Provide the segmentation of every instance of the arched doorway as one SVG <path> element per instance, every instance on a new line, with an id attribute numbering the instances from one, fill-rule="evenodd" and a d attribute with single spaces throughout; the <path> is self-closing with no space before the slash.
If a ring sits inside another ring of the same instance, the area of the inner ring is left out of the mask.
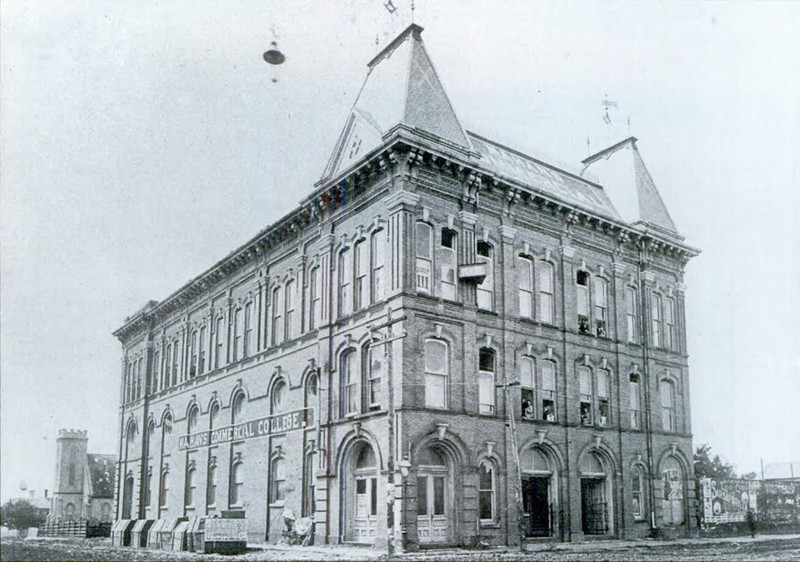
<path id="1" fill-rule="evenodd" d="M 453 505 L 453 484 L 452 463 L 449 462 L 447 453 L 439 447 L 432 445 L 422 450 L 417 456 L 417 529 L 419 544 L 426 544 L 447 543 L 452 542 L 455 512 Z"/>
<path id="2" fill-rule="evenodd" d="M 685 521 L 684 495 L 685 481 L 683 467 L 676 457 L 670 456 L 664 460 L 662 466 L 663 490 L 662 502 L 663 522 L 664 526 L 675 526 L 682 525 Z"/>
<path id="3" fill-rule="evenodd" d="M 523 452 L 520 458 L 522 477 L 523 515 L 525 532 L 526 536 L 537 537 L 553 536 L 556 531 L 556 515 L 558 511 L 558 490 L 557 465 L 545 449 L 538 447 L 532 447 Z"/>
<path id="4" fill-rule="evenodd" d="M 607 535 L 611 529 L 612 513 L 611 472 L 603 457 L 597 451 L 590 451 L 583 456 L 580 465 L 581 499 L 581 510 L 582 532 L 587 535 Z"/>
<path id="5" fill-rule="evenodd" d="M 371 445 L 365 441 L 359 441 L 354 447 L 343 467 L 343 474 L 346 479 L 344 492 L 345 502 L 344 516 L 345 526 L 344 541 L 362 544 L 374 544 L 376 533 L 378 503 L 377 468 L 376 456 Z"/>
<path id="6" fill-rule="evenodd" d="M 132 502 L 134 482 L 133 476 L 132 474 L 128 474 L 125 479 L 123 491 L 122 519 L 132 519 Z"/>

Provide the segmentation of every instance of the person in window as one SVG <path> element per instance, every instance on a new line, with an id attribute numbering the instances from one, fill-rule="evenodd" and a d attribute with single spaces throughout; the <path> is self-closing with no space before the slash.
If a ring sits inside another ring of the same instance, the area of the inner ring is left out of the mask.
<path id="1" fill-rule="evenodd" d="M 522 414 L 523 418 L 528 419 L 533 419 L 534 415 L 533 408 L 533 404 L 527 399 L 522 399 Z"/>
<path id="2" fill-rule="evenodd" d="M 600 337 L 606 337 L 605 324 L 604 322 L 598 322 L 597 325 L 597 335 Z"/>
<path id="3" fill-rule="evenodd" d="M 546 421 L 555 421 L 555 419 L 552 405 L 548 404 L 547 403 L 544 407 L 543 418 Z"/>
<path id="4" fill-rule="evenodd" d="M 580 411 L 581 423 L 583 425 L 591 425 L 591 412 L 589 404 L 582 403 L 580 407 Z"/>

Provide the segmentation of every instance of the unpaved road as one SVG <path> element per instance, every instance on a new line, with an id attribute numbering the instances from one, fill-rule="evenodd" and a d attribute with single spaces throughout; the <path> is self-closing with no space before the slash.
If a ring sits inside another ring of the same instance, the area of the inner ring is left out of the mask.
<path id="1" fill-rule="evenodd" d="M 678 541 L 618 541 L 575 544 L 551 543 L 532 546 L 530 552 L 523 554 L 517 550 L 505 549 L 471 550 L 437 550 L 404 554 L 400 559 L 408 562 L 434 560 L 459 561 L 509 561 L 513 560 L 582 561 L 591 560 L 632 561 L 767 560 L 791 561 L 800 559 L 800 537 L 770 537 L 727 539 L 718 539 Z M 0 545 L 0 559 L 10 560 L 212 560 L 214 556 L 187 553 L 112 547 L 109 539 L 48 538 L 27 540 L 17 539 L 4 539 Z M 261 545 L 240 556 L 223 557 L 228 560 L 387 560 L 382 552 L 373 549 L 338 546 L 297 547 Z"/>

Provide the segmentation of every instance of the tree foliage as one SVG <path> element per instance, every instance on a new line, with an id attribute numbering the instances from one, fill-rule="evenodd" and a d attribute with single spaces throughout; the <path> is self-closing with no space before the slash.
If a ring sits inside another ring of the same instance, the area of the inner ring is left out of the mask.
<path id="1" fill-rule="evenodd" d="M 710 445 L 706 443 L 698 446 L 694 454 L 694 469 L 696 477 L 721 478 L 737 478 L 733 463 L 729 463 L 722 457 L 715 455 L 712 458 Z"/>
<path id="2" fill-rule="evenodd" d="M 30 527 L 37 527 L 40 523 L 44 522 L 45 518 L 35 506 L 26 500 L 22 499 L 15 499 L 7 502 L 0 509 L 0 523 L 10 529 L 24 530 Z"/>

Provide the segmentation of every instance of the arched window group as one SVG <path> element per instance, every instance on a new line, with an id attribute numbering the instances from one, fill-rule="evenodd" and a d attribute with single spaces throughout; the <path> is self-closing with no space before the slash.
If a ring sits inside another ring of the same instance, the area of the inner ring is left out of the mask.
<path id="1" fill-rule="evenodd" d="M 447 408 L 447 391 L 449 375 L 449 355 L 448 346 L 445 341 L 437 339 L 429 339 L 425 341 L 424 356 L 425 371 L 424 376 L 424 402 L 426 407 L 437 408 Z"/>
<path id="2" fill-rule="evenodd" d="M 556 405 L 555 394 L 556 390 L 555 363 L 549 360 L 542 360 L 537 362 L 534 358 L 527 356 L 521 356 L 518 362 L 521 393 L 521 414 L 523 419 L 533 420 L 538 419 L 544 421 L 556 421 Z"/>
<path id="3" fill-rule="evenodd" d="M 517 257 L 517 270 L 519 305 L 519 312 L 521 317 L 529 319 L 537 319 L 544 323 L 553 324 L 555 312 L 554 291 L 554 271 L 551 263 L 543 260 L 536 260 L 524 254 Z M 534 310 L 536 301 L 538 308 L 538 312 Z M 538 302 L 536 296 L 538 290 Z"/>

